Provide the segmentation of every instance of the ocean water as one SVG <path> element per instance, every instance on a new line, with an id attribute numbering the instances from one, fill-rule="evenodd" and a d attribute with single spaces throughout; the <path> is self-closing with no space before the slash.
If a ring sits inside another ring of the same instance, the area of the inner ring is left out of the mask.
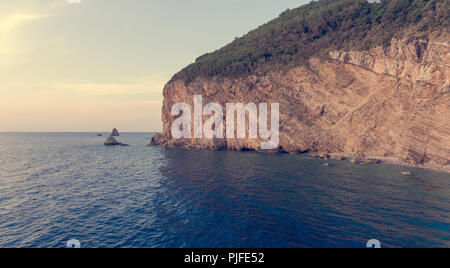
<path id="1" fill-rule="evenodd" d="M 122 133 L 119 141 L 133 145 L 129 147 L 103 147 L 105 137 L 96 137 L 96 133 L 0 133 L 0 247 L 65 247 L 68 239 L 78 239 L 83 247 L 287 247 L 365 247 L 368 239 L 378 239 L 384 247 L 450 247 L 450 174 L 391 165 L 354 165 L 345 161 L 332 161 L 333 167 L 325 167 L 323 160 L 310 160 L 307 156 L 282 154 L 275 155 L 247 152 L 170 150 L 156 147 L 146 148 L 150 133 Z M 401 171 L 411 170 L 414 176 L 401 176 Z"/>

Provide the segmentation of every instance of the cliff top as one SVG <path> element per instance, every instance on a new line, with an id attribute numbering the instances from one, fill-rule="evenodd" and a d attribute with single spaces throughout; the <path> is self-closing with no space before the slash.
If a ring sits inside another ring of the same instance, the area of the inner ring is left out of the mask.
<path id="1" fill-rule="evenodd" d="M 388 46 L 393 38 L 427 38 L 430 33 L 448 31 L 450 18 L 449 0 L 384 0 L 379 4 L 371 4 L 364 0 L 319 0 L 292 10 L 286 10 L 277 18 L 263 25 L 216 51 L 197 58 L 196 62 L 188 66 L 175 75 L 172 80 L 183 80 L 187 82 L 193 81 L 197 76 L 240 76 L 265 73 L 275 70 L 285 70 L 293 67 L 307 64 L 309 57 L 327 57 L 329 51 L 336 50 L 367 50 L 376 46 Z"/>

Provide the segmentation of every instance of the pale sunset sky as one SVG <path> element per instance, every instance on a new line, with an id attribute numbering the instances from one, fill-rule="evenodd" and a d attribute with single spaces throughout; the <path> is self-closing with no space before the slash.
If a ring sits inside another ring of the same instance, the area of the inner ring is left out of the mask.
<path id="1" fill-rule="evenodd" d="M 79 3 L 72 3 L 68 0 L 0 0 L 0 131 L 71 132 L 104 132 L 116 127 L 121 131 L 161 131 L 162 88 L 171 76 L 203 54 L 217 49 L 262 24 L 276 17 L 284 10 L 306 4 L 307 0 L 83 0 Z"/>

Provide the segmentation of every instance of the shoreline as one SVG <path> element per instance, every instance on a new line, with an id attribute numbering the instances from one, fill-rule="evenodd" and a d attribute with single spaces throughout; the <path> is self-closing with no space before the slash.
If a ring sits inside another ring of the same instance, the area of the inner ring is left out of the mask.
<path id="1" fill-rule="evenodd" d="M 448 168 L 442 167 L 427 166 L 423 166 L 411 164 L 394 157 L 363 156 L 359 155 L 344 153 L 334 153 L 316 152 L 312 153 L 308 152 L 298 153 L 292 155 L 303 155 L 310 156 L 313 160 L 313 158 L 325 160 L 348 161 L 355 161 L 354 164 L 356 165 L 369 164 L 380 164 L 378 165 L 386 164 L 395 165 L 405 167 L 413 168 L 417 168 L 445 173 L 450 174 L 450 165 Z M 228 148 L 222 148 L 200 147 L 194 146 L 187 144 L 180 144 L 171 146 L 167 146 L 167 143 L 163 142 L 155 142 L 152 136 L 150 143 L 146 146 L 151 147 L 159 147 L 173 149 L 178 149 L 194 151 L 204 150 L 219 151 L 232 151 L 239 152 L 239 150 L 235 150 Z M 250 150 L 248 151 L 258 153 L 281 154 L 291 154 L 286 152 L 278 152 L 270 151 L 266 152 L 262 151 L 254 151 Z"/>
<path id="2" fill-rule="evenodd" d="M 402 167 L 417 168 L 426 170 L 430 170 L 450 174 L 450 167 L 449 169 L 433 167 L 430 167 L 415 165 L 405 162 L 397 158 L 393 157 L 384 157 L 369 156 L 365 157 L 362 157 L 360 163 L 354 163 L 359 165 L 365 163 L 370 164 L 370 162 L 368 163 L 364 161 L 368 159 L 371 160 L 381 161 L 378 163 L 371 163 L 374 164 L 384 164 L 402 166 Z M 346 159 L 341 161 L 346 161 L 358 158 L 358 156 L 356 155 L 340 153 L 330 153 L 329 155 L 332 157 L 343 157 Z M 314 156 L 319 154 L 312 154 L 306 153 L 306 155 Z"/>

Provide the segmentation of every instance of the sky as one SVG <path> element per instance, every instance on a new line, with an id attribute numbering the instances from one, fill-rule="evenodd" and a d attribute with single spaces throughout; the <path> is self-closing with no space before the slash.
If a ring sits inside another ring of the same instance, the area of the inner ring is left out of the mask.
<path id="1" fill-rule="evenodd" d="M 306 4 L 307 0 L 13 0 L 0 0 L 0 131 L 61 132 L 100 132 L 109 131 L 114 127 L 124 132 L 148 132 L 161 131 L 162 92 L 164 85 L 172 76 L 199 56 L 220 48 L 240 36 L 276 17 L 284 10 Z"/>

